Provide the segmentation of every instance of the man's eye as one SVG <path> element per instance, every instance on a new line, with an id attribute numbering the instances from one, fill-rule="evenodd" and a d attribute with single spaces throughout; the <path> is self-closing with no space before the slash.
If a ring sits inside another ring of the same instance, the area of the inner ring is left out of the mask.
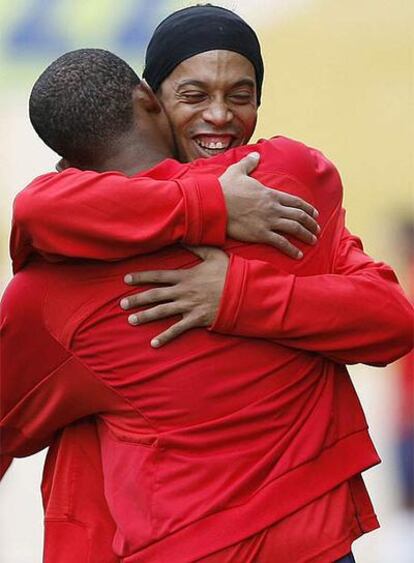
<path id="1" fill-rule="evenodd" d="M 248 92 L 241 92 L 239 93 L 233 93 L 229 95 L 230 100 L 234 103 L 239 104 L 246 104 L 251 102 L 252 98 L 252 93 Z"/>
<path id="2" fill-rule="evenodd" d="M 198 103 L 202 101 L 206 98 L 206 94 L 202 92 L 194 91 L 191 91 L 187 92 L 181 92 L 180 94 L 180 98 L 184 101 L 188 103 Z"/>

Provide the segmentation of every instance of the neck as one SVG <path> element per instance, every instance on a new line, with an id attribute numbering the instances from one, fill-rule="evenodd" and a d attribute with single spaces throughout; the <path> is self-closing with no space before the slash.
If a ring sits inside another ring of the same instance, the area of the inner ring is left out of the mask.
<path id="1" fill-rule="evenodd" d="M 129 138 L 116 141 L 115 150 L 111 150 L 111 155 L 104 159 L 98 164 L 91 168 L 97 172 L 114 171 L 118 171 L 130 176 L 159 164 L 163 159 L 172 158 L 171 151 L 166 147 L 147 138 L 146 143 Z"/>

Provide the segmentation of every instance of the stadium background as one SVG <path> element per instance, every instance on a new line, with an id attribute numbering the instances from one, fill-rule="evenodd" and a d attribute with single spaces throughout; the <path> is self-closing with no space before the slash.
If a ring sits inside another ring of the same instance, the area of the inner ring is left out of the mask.
<path id="1" fill-rule="evenodd" d="M 266 68 L 264 94 L 255 138 L 281 134 L 301 140 L 324 151 L 335 163 L 342 174 L 349 227 L 363 239 L 367 251 L 376 258 L 389 262 L 398 272 L 402 283 L 406 284 L 406 272 L 399 235 L 400 223 L 413 212 L 414 144 L 413 47 L 414 1 L 406 0 L 235 0 L 216 2 L 236 11 L 248 20 L 258 33 L 262 44 Z M 145 45 L 156 24 L 170 12 L 195 2 L 159 0 L 0 0 L 0 76 L 1 94 L 0 117 L 0 159 L 1 219 L 0 276 L 3 289 L 11 275 L 7 246 L 13 196 L 33 177 L 53 168 L 56 158 L 40 141 L 30 127 L 27 115 L 27 99 L 33 82 L 48 63 L 67 50 L 82 47 L 105 47 L 122 56 L 140 73 Z M 405 563 L 402 550 L 409 540 L 407 515 L 400 510 L 398 474 L 394 450 L 396 427 L 396 364 L 382 370 L 355 365 L 351 371 L 370 423 L 371 431 L 384 463 L 365 475 L 383 528 L 359 540 L 354 547 L 357 558 L 362 563 Z M 36 563 L 41 560 L 42 516 L 38 487 L 43 457 L 42 453 L 29 459 L 15 461 L 0 488 L 0 560 L 4 563 Z"/>

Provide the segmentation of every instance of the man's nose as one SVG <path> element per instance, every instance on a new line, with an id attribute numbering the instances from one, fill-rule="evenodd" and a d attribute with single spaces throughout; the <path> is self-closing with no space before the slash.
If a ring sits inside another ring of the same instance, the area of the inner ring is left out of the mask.
<path id="1" fill-rule="evenodd" d="M 227 124 L 231 122 L 233 118 L 233 114 L 224 101 L 219 101 L 211 101 L 208 106 L 203 113 L 203 119 L 217 127 L 222 127 Z"/>

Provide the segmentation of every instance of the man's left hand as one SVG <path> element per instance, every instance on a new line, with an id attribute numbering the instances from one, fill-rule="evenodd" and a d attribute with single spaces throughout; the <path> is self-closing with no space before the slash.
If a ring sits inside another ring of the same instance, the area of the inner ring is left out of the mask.
<path id="1" fill-rule="evenodd" d="M 131 314 L 128 318 L 128 322 L 134 326 L 177 315 L 181 315 L 182 319 L 151 340 L 151 346 L 158 348 L 190 329 L 198 327 L 205 327 L 212 324 L 217 314 L 225 282 L 229 258 L 224 252 L 215 248 L 205 247 L 191 248 L 189 250 L 204 260 L 202 263 L 190 269 L 139 272 L 126 275 L 124 279 L 128 285 L 153 284 L 167 284 L 167 286 L 148 290 L 130 296 L 121 300 L 120 305 L 125 310 L 150 305 L 155 305 L 146 310 Z"/>

